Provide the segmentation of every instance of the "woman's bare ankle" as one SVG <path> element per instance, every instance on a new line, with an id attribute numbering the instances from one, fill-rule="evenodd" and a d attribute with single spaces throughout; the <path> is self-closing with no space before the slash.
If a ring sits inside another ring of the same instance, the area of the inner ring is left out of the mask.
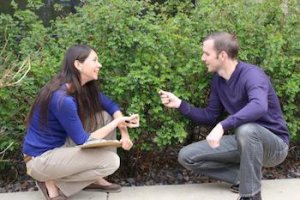
<path id="1" fill-rule="evenodd" d="M 59 190 L 54 181 L 50 180 L 48 181 L 45 182 L 45 183 L 48 193 L 49 197 L 52 198 L 59 196 Z"/>

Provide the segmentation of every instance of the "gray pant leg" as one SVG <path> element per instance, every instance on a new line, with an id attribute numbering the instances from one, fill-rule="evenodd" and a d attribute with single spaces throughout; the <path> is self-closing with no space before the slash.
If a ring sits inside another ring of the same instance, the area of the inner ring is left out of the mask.
<path id="1" fill-rule="evenodd" d="M 240 160 L 240 194 L 244 197 L 253 196 L 261 190 L 261 184 L 262 172 L 261 170 L 263 166 L 272 167 L 277 165 L 284 161 L 287 155 L 288 151 L 288 145 L 283 142 L 283 140 L 271 132 L 267 129 L 257 124 L 251 123 L 240 126 L 236 131 L 236 138 L 241 157 Z"/>
<path id="2" fill-rule="evenodd" d="M 261 180 L 262 174 L 261 170 L 262 166 L 271 167 L 275 166 L 283 162 L 287 155 L 288 151 L 288 145 L 283 142 L 283 140 L 265 128 L 256 124 L 246 124 L 237 128 L 235 136 L 225 136 L 222 138 L 220 147 L 213 149 L 209 146 L 206 140 L 194 143 L 181 149 L 178 160 L 185 167 L 203 175 L 234 184 L 240 183 L 240 192 L 241 196 L 252 196 L 261 190 Z"/>
<path id="3" fill-rule="evenodd" d="M 200 174 L 230 183 L 234 184 L 238 183 L 239 179 L 239 165 L 240 157 L 235 136 L 224 136 L 221 140 L 220 147 L 214 149 L 209 146 L 206 140 L 194 143 L 184 147 L 180 150 L 178 160 L 183 166 Z"/>

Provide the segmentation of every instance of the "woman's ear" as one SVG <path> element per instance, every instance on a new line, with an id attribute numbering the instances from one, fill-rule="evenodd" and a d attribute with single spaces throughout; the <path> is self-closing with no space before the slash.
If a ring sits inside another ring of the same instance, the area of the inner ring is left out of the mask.
<path id="1" fill-rule="evenodd" d="M 83 70 L 82 69 L 81 65 L 82 65 L 79 60 L 75 60 L 74 63 L 75 68 L 79 71 Z"/>

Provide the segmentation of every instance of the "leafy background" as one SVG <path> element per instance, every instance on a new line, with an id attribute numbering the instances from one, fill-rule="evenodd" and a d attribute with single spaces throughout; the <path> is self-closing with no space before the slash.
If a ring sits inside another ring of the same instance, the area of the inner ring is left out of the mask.
<path id="1" fill-rule="evenodd" d="M 9 68 L 21 66 L 25 59 L 30 60 L 27 64 L 31 70 L 19 85 L 12 87 L 5 87 L 0 89 L 0 157 L 0 168 L 3 172 L 14 164 L 21 156 L 20 150 L 24 133 L 24 120 L 35 97 L 40 88 L 59 70 L 61 61 L 64 53 L 69 46 L 76 43 L 85 43 L 95 48 L 104 67 L 101 71 L 101 88 L 109 96 L 120 104 L 125 113 L 139 113 L 141 117 L 141 128 L 129 131 L 135 142 L 134 151 L 153 150 L 184 142 L 188 134 L 194 130 L 196 125 L 185 119 L 175 110 L 166 109 L 161 105 L 158 94 L 159 89 L 168 90 L 197 106 L 204 106 L 209 92 L 210 75 L 206 72 L 206 68 L 200 60 L 202 39 L 208 34 L 215 31 L 226 31 L 234 33 L 238 36 L 241 46 L 240 59 L 261 66 L 271 78 L 280 100 L 293 142 L 299 142 L 300 112 L 299 108 L 300 98 L 300 7 L 297 0 L 284 1 L 278 0 L 251 1 L 235 0 L 200 0 L 193 4 L 189 1 L 167 1 L 167 3 L 155 3 L 148 1 L 118 0 L 92 0 L 83 2 L 83 6 L 77 8 L 77 12 L 66 17 L 58 17 L 51 22 L 50 26 L 45 26 L 35 13 L 42 3 L 28 0 L 27 9 L 19 9 L 17 4 L 13 3 L 15 11 L 14 15 L 0 14 L 0 44 L 2 48 L 0 56 L 0 71 L 2 75 Z"/>

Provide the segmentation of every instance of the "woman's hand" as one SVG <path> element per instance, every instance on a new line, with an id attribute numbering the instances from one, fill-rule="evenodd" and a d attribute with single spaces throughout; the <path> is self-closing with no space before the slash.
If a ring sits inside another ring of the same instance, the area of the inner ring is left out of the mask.
<path id="1" fill-rule="evenodd" d="M 122 144 L 122 148 L 125 150 L 130 150 L 132 148 L 133 144 L 133 143 L 130 138 L 126 136 L 122 136 L 122 137 L 120 141 Z"/>
<path id="2" fill-rule="evenodd" d="M 129 135 L 128 137 L 127 127 L 132 128 L 140 127 L 139 126 L 139 115 L 135 114 L 130 116 L 125 116 L 119 115 L 121 116 L 116 118 L 108 124 L 101 128 L 91 133 L 91 136 L 94 138 L 100 139 L 104 138 L 117 127 L 121 128 L 121 134 L 124 141 L 124 145 L 123 148 L 126 149 L 130 149 L 132 145 L 132 143 L 130 140 Z M 125 139 L 126 136 L 129 139 Z"/>
<path id="3" fill-rule="evenodd" d="M 128 117 L 125 121 L 126 126 L 129 128 L 136 128 L 140 126 L 140 116 L 137 114 L 132 114 L 134 115 L 130 115 L 130 117 Z"/>

